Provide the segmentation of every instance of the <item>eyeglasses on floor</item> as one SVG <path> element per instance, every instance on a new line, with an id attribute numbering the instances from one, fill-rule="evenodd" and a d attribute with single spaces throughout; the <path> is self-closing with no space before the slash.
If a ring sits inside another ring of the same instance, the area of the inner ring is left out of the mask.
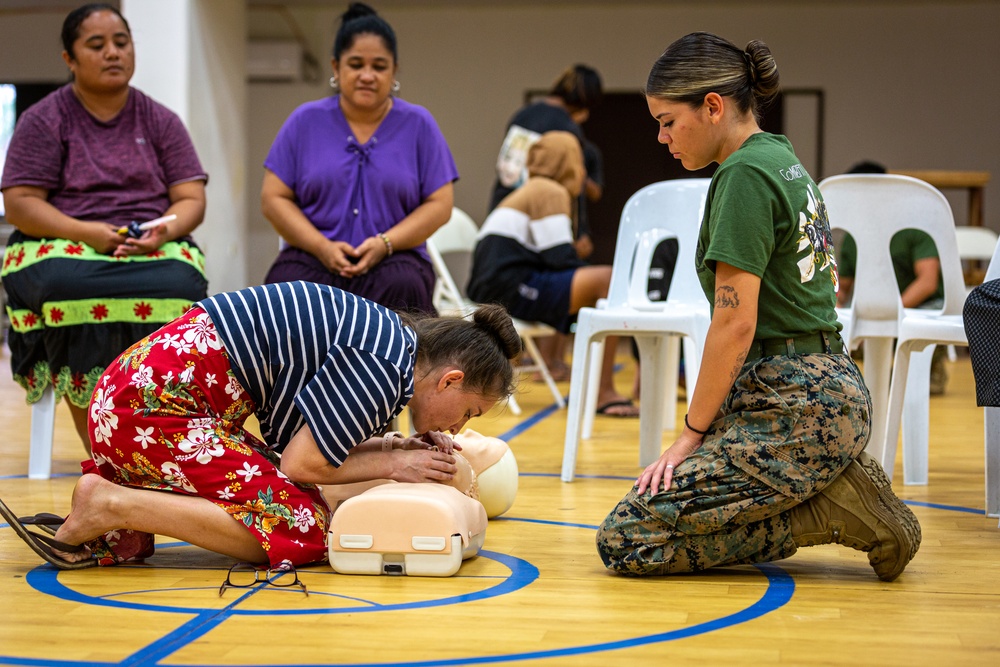
<path id="1" fill-rule="evenodd" d="M 307 598 L 308 592 L 305 583 L 301 581 L 294 566 L 289 563 L 285 563 L 265 569 L 251 563 L 241 562 L 235 564 L 229 569 L 225 580 L 219 588 L 219 594 L 221 598 L 227 588 L 250 588 L 261 584 L 284 588 L 299 586 Z"/>

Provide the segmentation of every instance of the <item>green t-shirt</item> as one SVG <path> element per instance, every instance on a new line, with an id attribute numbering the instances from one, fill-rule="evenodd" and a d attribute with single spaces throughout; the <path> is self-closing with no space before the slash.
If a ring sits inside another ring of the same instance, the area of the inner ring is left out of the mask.
<path id="1" fill-rule="evenodd" d="M 915 229 L 904 229 L 897 232 L 890 241 L 890 254 L 897 283 L 901 292 L 916 279 L 915 264 L 918 260 L 929 258 L 938 258 L 936 246 L 932 238 L 925 232 Z M 855 241 L 849 234 L 845 234 L 842 242 L 837 250 L 839 275 L 849 279 L 855 276 L 857 260 L 857 249 Z M 943 299 L 944 295 L 943 279 L 939 272 L 937 289 L 925 302 Z"/>
<path id="2" fill-rule="evenodd" d="M 715 266 L 720 261 L 761 277 L 756 338 L 787 338 L 823 331 L 838 331 L 842 328 L 835 314 L 837 273 L 827 211 L 817 186 L 796 157 L 790 143 L 784 136 L 760 132 L 752 136 L 717 169 L 710 186 L 696 254 L 696 266 L 703 289 L 714 310 Z"/>

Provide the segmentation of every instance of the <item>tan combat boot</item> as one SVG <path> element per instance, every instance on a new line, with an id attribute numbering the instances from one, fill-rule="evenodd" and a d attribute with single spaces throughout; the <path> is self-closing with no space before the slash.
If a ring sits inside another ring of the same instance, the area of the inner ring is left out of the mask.
<path id="1" fill-rule="evenodd" d="M 889 582 L 897 577 L 917 552 L 921 538 L 920 526 L 915 516 L 893 493 L 890 482 L 879 464 L 863 452 L 837 479 L 815 496 L 790 511 L 793 541 L 800 547 L 834 543 L 846 545 L 869 554 L 869 561 L 879 578 Z"/>

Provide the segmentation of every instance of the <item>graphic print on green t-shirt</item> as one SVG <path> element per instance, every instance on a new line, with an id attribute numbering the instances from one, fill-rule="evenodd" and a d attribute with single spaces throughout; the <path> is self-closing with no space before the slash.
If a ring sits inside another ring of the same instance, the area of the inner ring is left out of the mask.
<path id="1" fill-rule="evenodd" d="M 800 234 L 798 251 L 808 250 L 808 254 L 799 260 L 800 280 L 804 283 L 813 279 L 817 271 L 822 272 L 832 268 L 830 275 L 835 293 L 839 287 L 839 278 L 834 251 L 834 246 L 826 206 L 817 194 L 815 183 L 808 183 L 807 188 L 808 201 L 806 211 L 799 211 L 799 230 Z"/>

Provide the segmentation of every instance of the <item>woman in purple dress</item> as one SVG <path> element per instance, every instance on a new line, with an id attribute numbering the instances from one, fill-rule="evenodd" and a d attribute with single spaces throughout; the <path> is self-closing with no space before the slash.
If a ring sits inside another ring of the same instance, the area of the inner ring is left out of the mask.
<path id="1" fill-rule="evenodd" d="M 433 311 L 431 300 L 435 277 L 424 245 L 427 238 L 450 218 L 453 205 L 453 182 L 458 179 L 457 168 L 444 138 L 429 111 L 392 95 L 398 91 L 396 37 L 391 27 L 369 7 L 353 2 L 342 18 L 333 49 L 331 86 L 338 92 L 334 96 L 302 105 L 291 114 L 278 134 L 267 157 L 261 195 L 263 212 L 286 243 L 264 280 L 269 283 L 301 279 L 337 287 L 395 309 Z"/>

